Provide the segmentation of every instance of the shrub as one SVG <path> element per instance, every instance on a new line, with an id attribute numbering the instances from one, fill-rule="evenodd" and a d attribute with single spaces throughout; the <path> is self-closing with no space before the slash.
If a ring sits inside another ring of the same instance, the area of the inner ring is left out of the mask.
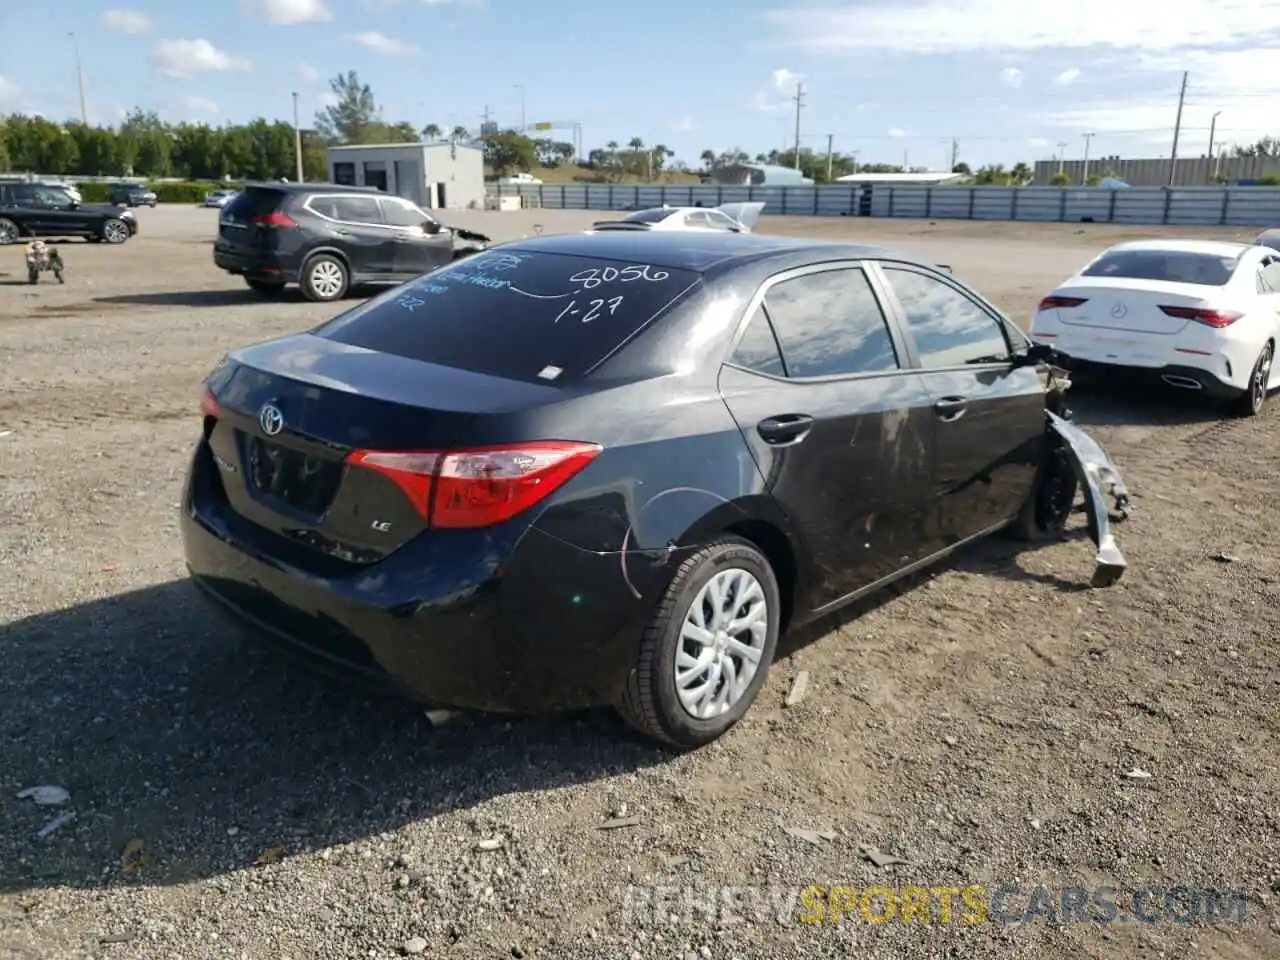
<path id="1" fill-rule="evenodd" d="M 203 182 L 164 182 L 147 185 L 156 193 L 158 202 L 165 203 L 177 203 L 192 204 L 202 202 L 206 194 L 219 187 L 211 183 Z"/>
<path id="2" fill-rule="evenodd" d="M 108 184 L 101 182 L 82 182 L 76 185 L 85 203 L 104 203 L 108 202 Z"/>
<path id="3" fill-rule="evenodd" d="M 1050 180 L 1050 184 L 1054 186 L 1068 186 L 1072 183 L 1070 175 L 1064 172 L 1060 172 L 1053 175 Z"/>

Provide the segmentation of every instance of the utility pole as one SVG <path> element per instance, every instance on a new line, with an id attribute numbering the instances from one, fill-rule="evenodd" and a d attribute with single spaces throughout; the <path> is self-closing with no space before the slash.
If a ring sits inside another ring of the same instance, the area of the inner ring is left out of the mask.
<path id="1" fill-rule="evenodd" d="M 793 166 L 795 170 L 800 171 L 800 144 L 801 112 L 803 105 L 804 92 L 803 87 L 803 83 L 797 83 L 796 93 L 794 99 L 796 104 L 795 119 L 795 145 L 794 162 Z"/>
<path id="2" fill-rule="evenodd" d="M 68 36 L 72 41 L 76 66 L 82 123 L 88 127 L 87 104 L 81 60 L 78 44 L 78 40 L 74 32 L 68 32 Z"/>
<path id="3" fill-rule="evenodd" d="M 958 164 L 959 148 L 958 139 L 953 138 L 951 142 L 951 160 L 949 170 L 953 171 Z"/>
<path id="4" fill-rule="evenodd" d="M 1184 71 L 1178 103 L 1169 167 L 1168 186 L 1174 186 L 1178 147 L 1188 78 L 1189 74 Z"/>
<path id="5" fill-rule="evenodd" d="M 293 121 L 295 137 L 296 176 L 299 183 L 304 182 L 302 138 L 299 123 L 299 95 L 296 91 L 292 94 L 293 116 Z"/>
<path id="6" fill-rule="evenodd" d="M 1089 156 L 1091 140 L 1095 135 L 1094 133 L 1085 133 L 1083 136 L 1085 142 L 1081 180 L 1081 185 L 1087 185 L 1089 164 Z"/>
<path id="7" fill-rule="evenodd" d="M 828 184 L 832 182 L 833 164 L 833 134 L 827 134 L 828 142 L 826 173 L 826 181 Z"/>
<path id="8" fill-rule="evenodd" d="M 1208 158 L 1210 162 L 1210 183 L 1216 174 L 1214 159 L 1214 153 L 1216 126 L 1216 120 L 1223 111 L 1217 111 L 1212 115 L 1209 136 Z"/>
<path id="9" fill-rule="evenodd" d="M 483 119 L 482 121 L 484 125 L 482 129 L 486 128 L 490 122 L 490 109 L 488 105 L 485 105 L 483 115 Z"/>
<path id="10" fill-rule="evenodd" d="M 1058 173 L 1061 174 L 1064 172 L 1065 148 L 1069 145 L 1065 142 L 1057 142 L 1058 154 Z"/>

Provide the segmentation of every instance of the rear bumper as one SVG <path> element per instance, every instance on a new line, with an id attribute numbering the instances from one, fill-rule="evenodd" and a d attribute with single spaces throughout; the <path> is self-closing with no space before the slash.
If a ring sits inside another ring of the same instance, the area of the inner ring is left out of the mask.
<path id="1" fill-rule="evenodd" d="M 253 279 L 261 279 L 282 282 L 297 282 L 298 276 L 296 267 L 270 254 L 241 254 L 214 248 L 214 265 L 229 273 Z"/>
<path id="2" fill-rule="evenodd" d="M 1133 367 L 1125 364 L 1081 359 L 1067 355 L 1060 355 L 1061 361 L 1071 372 L 1082 373 L 1116 371 L 1123 370 L 1128 376 L 1136 376 L 1148 382 L 1199 393 L 1214 399 L 1229 400 L 1239 395 L 1244 388 L 1233 384 L 1200 367 L 1180 364 L 1169 364 L 1157 367 Z"/>
<path id="3" fill-rule="evenodd" d="M 181 524 L 186 560 L 192 578 L 218 609 L 249 634 L 285 643 L 334 668 L 376 684 L 399 688 L 417 699 L 445 706 L 500 712 L 535 713 L 592 706 L 615 701 L 636 661 L 639 638 L 653 600 L 637 599 L 625 586 L 620 554 L 588 552 L 531 527 L 522 532 L 504 563 L 494 559 L 496 537 L 460 531 L 441 531 L 416 538 L 379 563 L 365 567 L 316 560 L 303 569 L 291 544 L 235 515 L 206 471 L 213 470 L 203 442 L 196 453 L 183 501 Z"/>

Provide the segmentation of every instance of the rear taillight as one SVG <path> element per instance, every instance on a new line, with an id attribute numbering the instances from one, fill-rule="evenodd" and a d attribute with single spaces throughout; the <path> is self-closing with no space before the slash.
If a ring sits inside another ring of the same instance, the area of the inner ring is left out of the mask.
<path id="1" fill-rule="evenodd" d="M 1215 328 L 1224 328 L 1235 322 L 1243 316 L 1241 312 L 1174 306 L 1160 306 L 1160 310 L 1168 316 L 1192 321 Z"/>
<path id="2" fill-rule="evenodd" d="M 219 417 L 221 414 L 220 406 L 212 390 L 206 385 L 203 389 L 200 402 L 200 412 L 207 417 Z"/>
<path id="3" fill-rule="evenodd" d="M 1077 307 L 1086 302 L 1086 298 L 1080 298 L 1060 296 L 1047 296 L 1039 304 L 1038 311 L 1043 311 L 1052 309 Z"/>
<path id="4" fill-rule="evenodd" d="M 346 457 L 348 465 L 376 471 L 396 482 L 419 513 L 434 528 L 478 528 L 502 523 L 533 507 L 575 476 L 600 454 L 602 448 L 596 444 L 567 441 L 543 441 L 445 452 L 395 452 L 355 450 Z"/>
<path id="5" fill-rule="evenodd" d="M 281 212 L 272 212 L 272 213 L 257 215 L 252 218 L 252 223 L 258 226 L 280 229 L 292 229 L 298 226 L 295 220 Z"/>

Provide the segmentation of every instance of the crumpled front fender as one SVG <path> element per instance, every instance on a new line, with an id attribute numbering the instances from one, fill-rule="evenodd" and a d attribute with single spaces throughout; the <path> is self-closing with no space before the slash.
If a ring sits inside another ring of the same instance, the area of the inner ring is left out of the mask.
<path id="1" fill-rule="evenodd" d="M 1117 467 L 1099 443 L 1078 427 L 1051 411 L 1046 412 L 1050 425 L 1065 445 L 1084 494 L 1090 535 L 1098 549 L 1092 584 L 1095 588 L 1110 586 L 1122 577 L 1127 564 L 1114 539 L 1112 524 L 1128 517 L 1130 509 L 1129 494 Z M 1108 508 L 1105 497 L 1108 492 L 1112 496 L 1115 516 Z"/>

